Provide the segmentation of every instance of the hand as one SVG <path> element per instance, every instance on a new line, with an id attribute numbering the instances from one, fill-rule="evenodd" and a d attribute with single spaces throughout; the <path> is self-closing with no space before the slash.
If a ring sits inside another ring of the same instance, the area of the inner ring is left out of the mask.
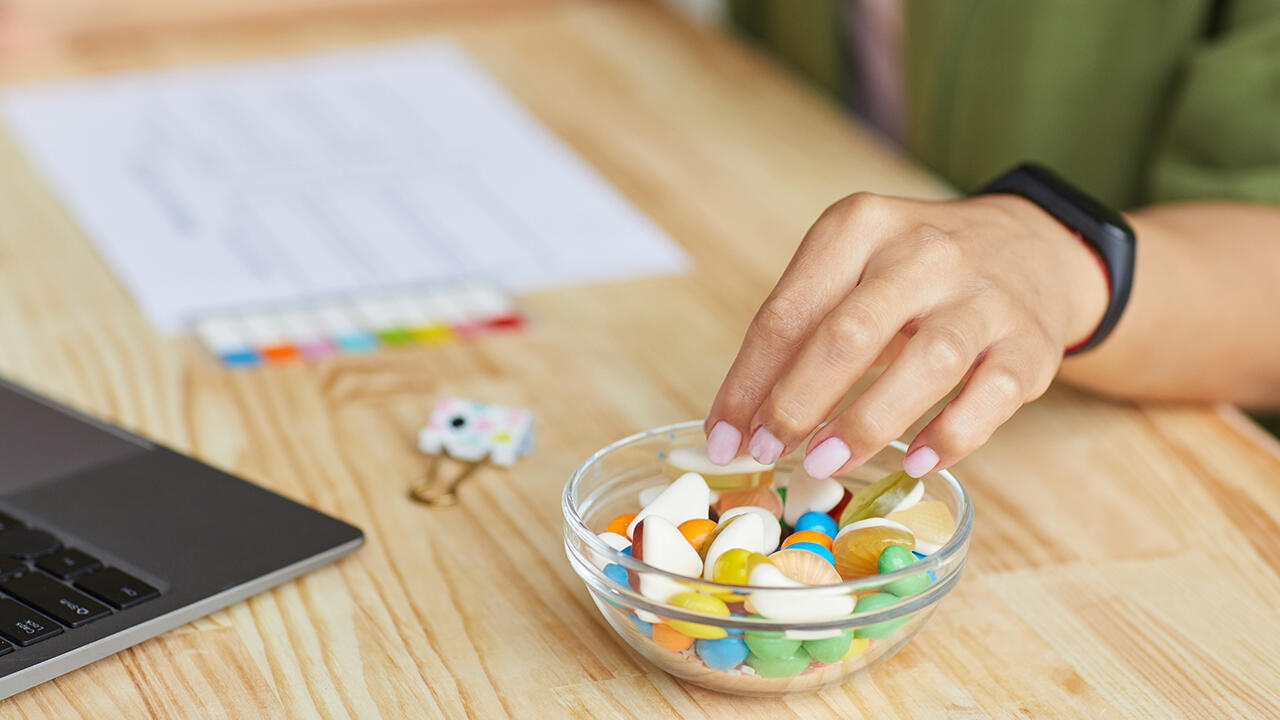
<path id="1" fill-rule="evenodd" d="M 964 388 L 911 442 L 903 468 L 914 477 L 949 466 L 977 448 L 1023 404 L 1043 394 L 1056 373 L 1066 347 L 1087 337 L 1098 325 L 1107 303 L 1106 279 L 1090 247 L 1036 205 L 1015 195 L 993 195 L 946 202 L 930 202 L 858 193 L 828 207 L 807 234 L 782 277 L 757 314 L 706 418 L 708 458 L 723 465 L 737 455 L 745 441 L 754 459 L 769 464 L 796 447 L 829 416 L 850 389 L 875 363 L 888 366 L 862 394 L 812 437 L 803 466 L 810 475 L 821 478 L 861 464 L 896 438 L 962 381 Z"/>

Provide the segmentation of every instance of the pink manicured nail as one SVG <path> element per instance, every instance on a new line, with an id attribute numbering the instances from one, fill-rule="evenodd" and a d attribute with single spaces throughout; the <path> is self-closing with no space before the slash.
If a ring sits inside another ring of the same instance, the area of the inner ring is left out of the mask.
<path id="1" fill-rule="evenodd" d="M 752 457 L 758 462 L 766 465 L 775 463 L 781 455 L 784 448 L 783 443 L 770 433 L 765 427 L 761 426 L 754 434 L 749 444 L 749 451 Z"/>
<path id="2" fill-rule="evenodd" d="M 740 431 L 725 421 L 719 421 L 713 427 L 707 438 L 706 447 L 706 455 L 711 462 L 717 465 L 726 465 L 733 460 L 737 453 L 741 440 L 741 435 Z"/>
<path id="3" fill-rule="evenodd" d="M 935 451 L 925 445 L 908 454 L 904 460 L 903 469 L 909 475 L 918 478 L 928 473 L 936 467 L 939 461 L 939 456 Z"/>
<path id="4" fill-rule="evenodd" d="M 830 437 L 811 450 L 804 460 L 803 465 L 806 472 L 813 478 L 824 479 L 831 476 L 849 461 L 851 453 L 847 445 L 837 437 Z"/>

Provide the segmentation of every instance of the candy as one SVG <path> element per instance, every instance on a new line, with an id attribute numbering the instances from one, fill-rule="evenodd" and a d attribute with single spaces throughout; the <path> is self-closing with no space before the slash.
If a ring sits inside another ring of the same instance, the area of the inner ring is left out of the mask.
<path id="1" fill-rule="evenodd" d="M 842 661 L 847 653 L 854 638 L 853 630 L 845 629 L 840 631 L 838 635 L 829 638 L 804 641 L 802 646 L 809 656 L 822 663 L 833 664 Z"/>
<path id="2" fill-rule="evenodd" d="M 630 542 L 627 538 L 612 532 L 603 532 L 597 536 L 614 550 L 623 551 L 630 547 Z M 613 561 L 610 558 L 600 553 L 593 551 L 588 551 L 594 565 L 601 568 Z"/>
<path id="3" fill-rule="evenodd" d="M 834 566 L 844 580 L 877 574 L 880 555 L 886 546 L 902 544 L 908 551 L 914 547 L 914 537 L 908 529 L 898 523 L 881 518 L 872 518 L 844 526 L 833 543 Z"/>
<path id="4" fill-rule="evenodd" d="M 694 639 L 665 624 L 655 623 L 652 628 L 652 639 L 656 644 L 665 649 L 674 652 L 681 652 L 692 646 Z"/>
<path id="5" fill-rule="evenodd" d="M 709 668 L 715 670 L 728 670 L 736 667 L 747 659 L 749 652 L 748 646 L 741 637 L 728 636 L 720 639 L 697 639 L 694 645 L 696 653 Z"/>
<path id="6" fill-rule="evenodd" d="M 803 647 L 796 649 L 795 654 L 789 657 L 773 659 L 761 657 L 753 653 L 748 655 L 747 662 L 755 671 L 757 675 L 764 677 L 789 677 L 797 675 L 807 669 L 810 663 L 810 657 Z"/>
<path id="7" fill-rule="evenodd" d="M 766 487 L 737 491 L 723 492 L 713 505 L 716 512 L 722 515 L 730 509 L 742 506 L 756 506 L 768 510 L 776 519 L 781 517 L 783 506 L 782 499 L 775 490 Z"/>
<path id="8" fill-rule="evenodd" d="M 829 592 L 820 587 L 810 587 L 785 575 L 771 563 L 760 563 L 751 570 L 748 580 L 754 589 L 749 598 L 750 604 L 760 615 L 771 619 L 798 622 L 833 620 L 850 614 L 854 608 L 854 600 L 847 592 L 833 587 Z M 808 588 L 804 593 L 798 593 L 790 588 Z M 784 590 L 773 591 L 759 588 L 788 588 Z"/>
<path id="9" fill-rule="evenodd" d="M 674 525 L 678 525 L 689 519 L 700 518 L 707 518 L 710 503 L 708 486 L 702 477 L 695 473 L 686 473 L 671 483 L 649 504 L 644 507 L 630 523 L 627 534 L 633 536 L 635 526 L 646 517 L 654 515 L 663 517 Z"/>
<path id="10" fill-rule="evenodd" d="M 789 526 L 794 527 L 799 518 L 808 511 L 827 512 L 843 498 L 845 487 L 833 478 L 816 479 L 798 471 L 789 481 L 782 519 Z"/>
<path id="11" fill-rule="evenodd" d="M 825 513 L 814 511 L 809 511 L 800 516 L 795 523 L 794 529 L 796 533 L 811 531 L 826 535 L 828 539 L 833 538 L 838 530 L 838 526 L 835 520 Z"/>
<path id="12" fill-rule="evenodd" d="M 626 568 L 618 564 L 610 564 L 604 567 L 603 572 L 608 579 L 619 585 L 629 587 L 629 576 Z"/>
<path id="13" fill-rule="evenodd" d="M 730 611 L 722 601 L 712 596 L 694 592 L 681 592 L 672 595 L 667 601 L 670 605 L 691 611 L 696 613 L 726 617 L 730 615 Z M 671 619 L 665 619 L 666 623 L 674 629 L 693 638 L 706 639 L 724 638 L 727 634 L 724 628 L 718 626 Z"/>
<path id="14" fill-rule="evenodd" d="M 842 527 L 859 520 L 874 517 L 882 517 L 896 510 L 913 496 L 918 498 L 923 491 L 923 483 L 918 479 L 912 477 L 902 470 L 880 479 L 856 493 L 846 507 L 838 524 Z"/>
<path id="15" fill-rule="evenodd" d="M 680 524 L 678 528 L 691 545 L 696 550 L 700 550 L 704 542 L 708 536 L 717 526 L 716 522 L 708 519 L 700 518 L 696 518 Z"/>
<path id="16" fill-rule="evenodd" d="M 855 636 L 860 638 L 883 639 L 890 635 L 906 622 L 907 617 L 900 617 L 861 627 L 855 629 Z M 895 604 L 900 600 L 897 596 L 887 593 L 877 593 L 865 596 L 858 600 L 856 607 L 856 612 L 867 612 L 877 610 Z"/>
<path id="17" fill-rule="evenodd" d="M 917 561 L 915 555 L 900 545 L 890 545 L 883 550 L 878 562 L 878 570 L 880 574 L 885 574 L 898 571 L 912 565 Z M 927 573 L 921 572 L 888 583 L 883 587 L 886 591 L 900 598 L 919 593 L 931 586 L 931 581 Z"/>
<path id="18" fill-rule="evenodd" d="M 651 637 L 653 632 L 653 624 L 645 621 L 635 616 L 630 615 L 628 616 L 638 632 L 646 637 Z"/>
<path id="19" fill-rule="evenodd" d="M 855 636 L 851 642 L 848 650 L 841 659 L 842 662 L 858 655 L 866 651 L 870 645 L 870 640 L 867 638 L 860 638 Z"/>
<path id="20" fill-rule="evenodd" d="M 639 506 L 643 508 L 651 503 L 666 489 L 667 485 L 656 485 L 641 490 L 637 495 L 637 499 Z"/>
<path id="21" fill-rule="evenodd" d="M 787 537 L 782 544 L 782 549 L 799 542 L 805 542 L 820 545 L 828 549 L 831 547 L 834 530 L 830 536 L 814 530 L 798 530 Z M 811 515 L 815 513 L 808 513 L 805 515 Z M 826 517 L 824 514 L 820 517 Z"/>
<path id="22" fill-rule="evenodd" d="M 818 556 L 825 562 L 834 565 L 834 557 L 830 549 L 816 543 L 804 542 L 799 542 L 788 546 L 788 549 L 795 549 L 809 552 Z"/>
<path id="23" fill-rule="evenodd" d="M 625 513 L 615 517 L 609 521 L 606 527 L 606 532 L 629 538 L 631 537 L 630 525 L 636 517 L 636 513 Z"/>
<path id="24" fill-rule="evenodd" d="M 702 575 L 704 579 L 713 580 L 714 567 L 716 562 L 723 553 L 734 548 L 745 549 L 751 552 L 765 552 L 763 521 L 758 514 L 749 513 L 733 516 L 721 522 L 726 526 L 706 541 L 706 549 Z M 769 515 L 767 520 L 772 523 L 777 522 Z"/>
<path id="25" fill-rule="evenodd" d="M 711 463 L 702 449 L 688 448 L 678 448 L 669 451 L 664 461 L 663 474 L 670 478 L 677 478 L 686 473 L 694 472 L 704 477 L 709 487 L 716 490 L 741 490 L 759 487 L 767 487 L 773 483 L 773 466 L 758 463 L 748 456 L 737 457 L 727 465 L 721 466 Z"/>
<path id="26" fill-rule="evenodd" d="M 916 537 L 916 550 L 926 554 L 934 553 L 951 538 L 955 531 L 955 525 L 950 511 L 946 504 L 940 501 L 932 500 L 920 502 L 904 510 L 897 510 L 887 516 L 887 519 L 894 520 L 909 528 Z"/>
<path id="27" fill-rule="evenodd" d="M 777 549 L 781 536 L 781 527 L 775 517 L 765 508 L 754 506 L 739 506 L 726 511 L 719 517 L 722 523 L 732 517 L 748 514 L 754 514 L 760 517 L 762 528 L 763 552 L 767 553 Z"/>
<path id="28" fill-rule="evenodd" d="M 745 643 L 749 648 L 751 653 L 763 659 L 778 659 L 792 657 L 801 647 L 801 641 L 786 638 L 782 631 L 763 631 L 747 630 L 745 634 Z"/>
<path id="29" fill-rule="evenodd" d="M 749 573 L 748 560 L 753 553 L 745 548 L 732 548 L 722 553 L 714 562 L 711 579 L 715 582 L 732 585 L 746 585 Z"/>
<path id="30" fill-rule="evenodd" d="M 673 573 L 694 577 L 700 574 L 702 567 L 701 559 L 677 528 L 665 518 L 657 515 L 645 518 L 636 527 L 633 548 L 633 557 L 653 567 Z M 635 579 L 634 587 L 644 596 L 659 601 L 666 601 L 671 595 L 687 590 L 685 586 L 674 580 L 649 572 L 632 572 Z"/>
<path id="31" fill-rule="evenodd" d="M 808 585 L 828 585 L 841 583 L 842 579 L 831 563 L 811 552 L 801 549 L 784 548 L 769 556 L 769 562 L 790 579 Z"/>

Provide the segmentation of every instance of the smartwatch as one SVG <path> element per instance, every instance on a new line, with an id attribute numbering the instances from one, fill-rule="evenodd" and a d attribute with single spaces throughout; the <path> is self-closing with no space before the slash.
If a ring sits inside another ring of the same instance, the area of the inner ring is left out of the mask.
<path id="1" fill-rule="evenodd" d="M 993 180 L 974 195 L 1010 193 L 1021 196 L 1035 204 L 1076 234 L 1094 250 L 1105 270 L 1109 295 L 1107 308 L 1097 328 L 1082 342 L 1066 350 L 1068 356 L 1096 347 L 1114 328 L 1127 305 L 1132 285 L 1136 252 L 1136 236 L 1120 213 L 1079 190 L 1045 167 L 1032 163 L 1023 163 Z"/>

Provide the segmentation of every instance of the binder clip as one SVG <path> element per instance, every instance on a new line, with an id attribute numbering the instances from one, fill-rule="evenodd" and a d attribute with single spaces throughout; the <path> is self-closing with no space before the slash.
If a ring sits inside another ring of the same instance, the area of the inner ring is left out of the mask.
<path id="1" fill-rule="evenodd" d="M 420 430 L 418 438 L 419 450 L 432 457 L 423 482 L 410 490 L 410 497 L 414 500 L 436 508 L 456 504 L 458 487 L 480 467 L 489 463 L 502 467 L 509 467 L 533 449 L 532 412 L 527 409 L 480 403 L 458 398 L 444 398 L 436 403 L 428 424 Z M 440 475 L 442 460 L 446 457 L 464 465 L 452 478 L 442 479 Z"/>

